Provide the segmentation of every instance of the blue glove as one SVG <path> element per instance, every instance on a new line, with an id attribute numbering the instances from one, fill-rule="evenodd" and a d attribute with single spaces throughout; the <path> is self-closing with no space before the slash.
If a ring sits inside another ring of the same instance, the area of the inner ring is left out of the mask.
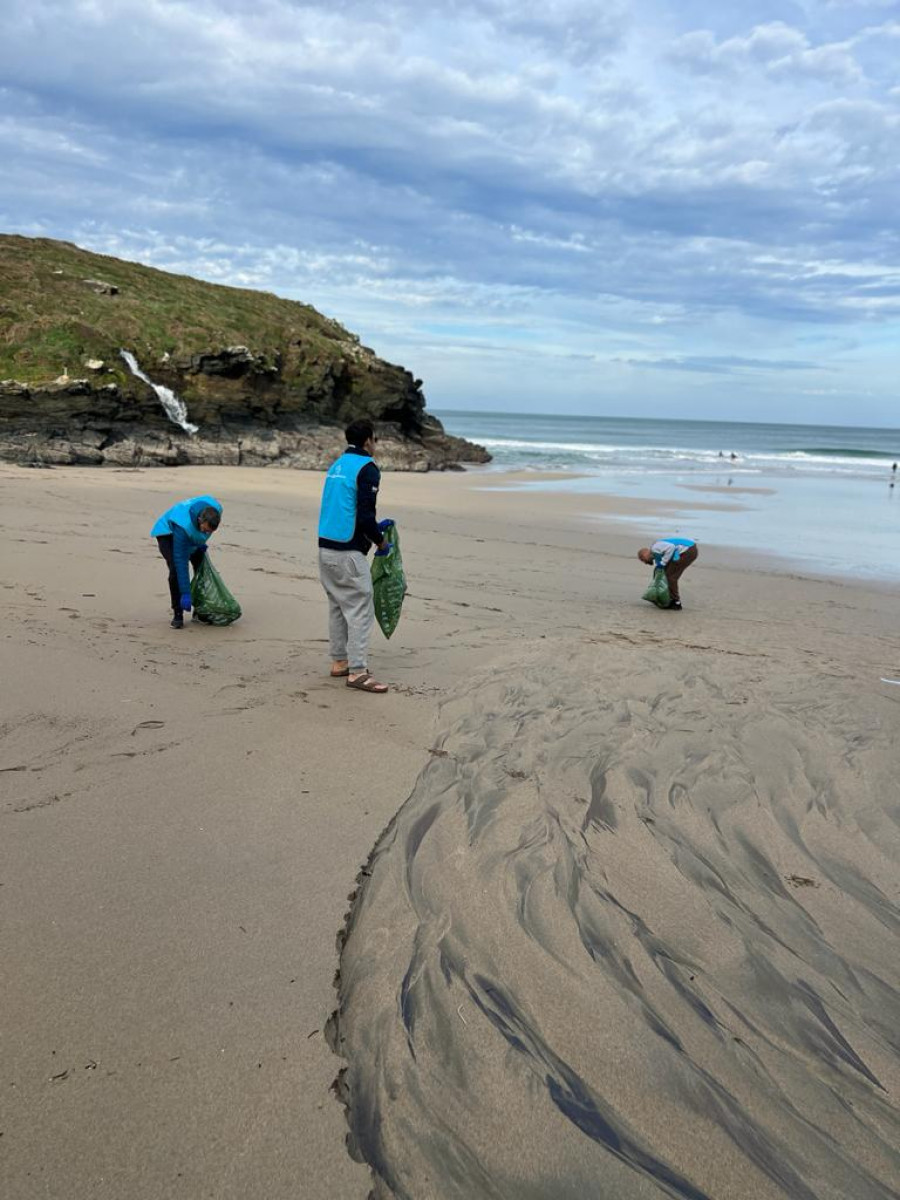
<path id="1" fill-rule="evenodd" d="M 180 604 L 183 611 L 191 611 L 192 606 L 190 593 L 180 595 Z"/>
<path id="2" fill-rule="evenodd" d="M 384 537 L 388 529 L 394 526 L 395 522 L 388 518 L 378 522 L 378 527 Z M 375 557 L 383 557 L 390 554 L 392 547 L 389 545 L 382 549 L 375 550 Z"/>

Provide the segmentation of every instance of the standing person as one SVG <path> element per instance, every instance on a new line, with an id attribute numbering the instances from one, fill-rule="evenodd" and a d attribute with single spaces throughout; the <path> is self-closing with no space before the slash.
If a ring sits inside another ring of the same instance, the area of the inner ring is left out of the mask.
<path id="1" fill-rule="evenodd" d="M 188 563 L 197 571 L 207 550 L 206 541 L 219 526 L 222 512 L 222 504 L 212 496 L 200 496 L 179 501 L 159 517 L 150 532 L 157 540 L 160 552 L 168 566 L 168 579 L 173 615 L 171 626 L 174 630 L 183 628 L 183 613 L 191 610 L 190 577 Z"/>
<path id="2" fill-rule="evenodd" d="M 373 544 L 379 555 L 391 552 L 384 532 L 393 522 L 389 520 L 378 522 L 375 512 L 381 473 L 372 458 L 377 439 L 371 421 L 361 419 L 351 423 L 344 432 L 348 447 L 329 469 L 323 487 L 318 533 L 320 579 L 328 597 L 331 670 L 331 677 L 346 677 L 348 687 L 375 694 L 388 692 L 388 686 L 378 682 L 368 672 L 368 644 L 375 617 L 372 579 L 366 555 Z"/>
<path id="3" fill-rule="evenodd" d="M 668 537 L 657 540 L 650 548 L 641 548 L 637 554 L 638 558 L 647 565 L 664 568 L 669 588 L 670 600 L 668 608 L 677 611 L 682 611 L 679 587 L 680 576 L 698 557 L 697 543 L 692 539 L 676 537 Z"/>

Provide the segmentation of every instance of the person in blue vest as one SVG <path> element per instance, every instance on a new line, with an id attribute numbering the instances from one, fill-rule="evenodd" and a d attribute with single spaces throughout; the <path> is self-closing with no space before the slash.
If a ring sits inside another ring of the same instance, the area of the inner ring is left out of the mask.
<path id="1" fill-rule="evenodd" d="M 647 565 L 664 568 L 669 588 L 670 600 L 668 608 L 677 611 L 682 611 L 679 584 L 681 574 L 698 558 L 698 548 L 695 540 L 679 537 L 667 537 L 655 541 L 651 547 L 643 547 L 638 552 L 637 557 Z"/>
<path id="2" fill-rule="evenodd" d="M 197 572 L 206 552 L 208 538 L 219 527 L 222 511 L 222 504 L 213 497 L 207 495 L 182 500 L 171 507 L 158 518 L 151 530 L 151 536 L 156 537 L 160 553 L 168 565 L 168 579 L 173 614 L 171 628 L 183 629 L 185 611 L 191 611 L 189 562 Z"/>
<path id="3" fill-rule="evenodd" d="M 394 523 L 390 519 L 379 522 L 375 513 L 381 472 L 372 460 L 377 439 L 371 421 L 360 419 L 352 422 L 345 430 L 347 448 L 331 466 L 324 481 L 318 529 L 320 579 L 328 598 L 331 671 L 332 678 L 345 677 L 349 687 L 373 694 L 384 694 L 389 688 L 375 679 L 368 672 L 368 645 L 375 617 L 372 579 L 367 558 L 368 551 L 374 544 L 380 556 L 391 552 L 384 532 Z"/>

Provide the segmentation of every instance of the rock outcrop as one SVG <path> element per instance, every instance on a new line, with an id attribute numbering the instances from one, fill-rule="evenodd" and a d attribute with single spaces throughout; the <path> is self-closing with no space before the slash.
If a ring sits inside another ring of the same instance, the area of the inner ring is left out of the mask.
<path id="1" fill-rule="evenodd" d="M 379 462 L 385 469 L 422 471 L 490 461 L 485 449 L 446 434 L 438 420 L 426 413 L 421 381 L 403 368 L 383 361 L 343 327 L 308 306 L 266 294 L 214 285 L 95 255 L 64 243 L 0 236 L 0 373 L 12 376 L 0 381 L 0 458 L 33 465 L 104 464 L 128 465 L 235 464 L 325 469 L 344 445 L 343 427 L 354 418 L 368 417 L 379 435 Z M 184 402 L 195 433 L 186 432 L 169 418 L 152 384 L 170 389 Z M 151 384 L 133 375 L 121 356 L 122 349 L 132 352 Z"/>
<path id="2" fill-rule="evenodd" d="M 53 383 L 34 390 L 13 381 L 0 381 L 0 459 L 36 466 L 79 465 L 155 466 L 220 465 L 277 466 L 324 471 L 345 446 L 342 424 L 286 415 L 270 421 L 233 412 L 229 419 L 201 424 L 198 434 L 190 435 L 168 421 L 150 387 L 142 397 L 124 394 L 115 383 L 95 387 L 90 380 L 70 380 L 65 383 Z M 464 464 L 490 461 L 486 450 L 445 433 L 438 420 L 423 413 L 416 430 L 392 420 L 377 420 L 379 465 L 386 470 L 411 471 L 455 469 Z"/>

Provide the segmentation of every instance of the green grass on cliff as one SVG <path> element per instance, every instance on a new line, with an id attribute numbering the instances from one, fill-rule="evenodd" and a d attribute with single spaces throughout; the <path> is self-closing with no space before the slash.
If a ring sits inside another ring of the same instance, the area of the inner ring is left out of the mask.
<path id="1" fill-rule="evenodd" d="M 303 368 L 293 347 L 303 346 L 302 361 L 335 359 L 350 354 L 357 339 L 311 307 L 267 293 L 212 284 L 90 252 L 60 241 L 0 234 L 0 378 L 32 384 L 50 381 L 66 372 L 72 379 L 90 375 L 84 364 L 87 359 L 102 359 L 108 369 L 102 381 L 125 380 L 129 373 L 119 357 L 120 348 L 131 350 L 146 369 L 167 353 L 177 358 L 239 344 L 272 360 L 280 353 L 287 375 Z M 97 280 L 119 289 L 116 295 L 98 294 L 85 280 Z"/>

